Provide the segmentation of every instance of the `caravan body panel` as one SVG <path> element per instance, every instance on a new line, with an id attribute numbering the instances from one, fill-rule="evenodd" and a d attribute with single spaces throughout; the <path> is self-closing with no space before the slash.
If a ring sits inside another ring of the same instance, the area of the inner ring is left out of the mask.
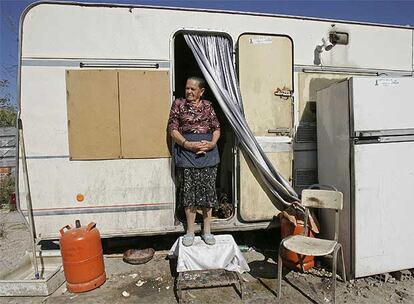
<path id="1" fill-rule="evenodd" d="M 25 17 L 23 25 L 22 57 L 33 58 L 130 59 L 170 60 L 170 41 L 175 33 L 182 29 L 223 32 L 229 34 L 235 42 L 242 33 L 281 34 L 291 37 L 295 46 L 295 65 L 314 66 L 314 48 L 322 42 L 321 38 L 326 37 L 334 24 L 337 31 L 347 32 L 351 40 L 350 45 L 334 47 L 331 52 L 324 52 L 321 57 L 324 66 L 329 66 L 395 70 L 405 71 L 412 70 L 412 30 L 408 29 L 328 21 L 308 20 L 304 18 L 292 18 L 216 12 L 159 8 L 100 6 L 53 4 L 39 4 L 28 11 Z M 371 51 L 375 49 L 375 57 Z M 398 57 L 394 54 L 398 49 Z"/>

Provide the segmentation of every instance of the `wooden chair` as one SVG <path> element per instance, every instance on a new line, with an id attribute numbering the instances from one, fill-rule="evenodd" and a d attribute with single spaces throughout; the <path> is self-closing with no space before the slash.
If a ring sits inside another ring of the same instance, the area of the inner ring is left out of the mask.
<path id="1" fill-rule="evenodd" d="M 281 300 L 281 293 L 282 271 L 283 267 L 281 253 L 282 247 L 301 255 L 320 256 L 333 256 L 332 269 L 333 302 L 335 303 L 336 289 L 337 255 L 337 254 L 340 249 L 341 253 L 343 272 L 343 280 L 346 281 L 346 276 L 342 246 L 338 241 L 339 231 L 339 210 L 343 210 L 343 195 L 341 192 L 334 190 L 321 190 L 307 189 L 302 191 L 302 206 L 305 207 L 305 227 L 303 235 L 296 235 L 287 237 L 282 240 L 279 247 L 278 260 L 278 299 Z M 307 237 L 308 233 L 308 226 L 309 208 L 320 208 L 335 209 L 335 235 L 333 240 L 322 239 Z"/>

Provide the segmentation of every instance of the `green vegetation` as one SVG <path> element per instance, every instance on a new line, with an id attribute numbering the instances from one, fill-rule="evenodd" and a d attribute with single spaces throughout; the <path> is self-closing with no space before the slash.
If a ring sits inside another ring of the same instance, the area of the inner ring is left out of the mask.
<path id="1" fill-rule="evenodd" d="M 16 118 L 17 116 L 16 107 L 12 102 L 10 93 L 8 93 L 6 89 L 8 88 L 9 84 L 8 80 L 0 79 L 0 127 L 11 127 L 16 125 Z"/>
<path id="2" fill-rule="evenodd" d="M 13 111 L 6 109 L 0 108 L 0 127 L 11 127 L 16 125 L 16 117 L 17 115 L 15 111 Z"/>
<path id="3" fill-rule="evenodd" d="M 17 114 L 16 111 L 16 106 L 12 103 L 12 99 L 10 93 L 8 92 L 9 82 L 8 80 L 0 79 L 0 127 L 12 127 L 16 125 L 16 118 Z M 11 193 L 15 191 L 15 186 L 14 177 L 10 176 L 6 176 L 1 178 L 0 179 L 0 207 L 8 205 L 10 201 L 10 197 Z"/>
<path id="4" fill-rule="evenodd" d="M 10 196 L 15 190 L 15 184 L 14 177 L 10 176 L 7 176 L 0 179 L 0 208 L 4 206 L 8 206 L 10 202 Z"/>

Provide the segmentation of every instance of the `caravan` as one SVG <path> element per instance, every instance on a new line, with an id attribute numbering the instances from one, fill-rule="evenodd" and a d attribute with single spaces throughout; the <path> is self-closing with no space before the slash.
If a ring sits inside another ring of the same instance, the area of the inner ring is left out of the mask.
<path id="1" fill-rule="evenodd" d="M 174 171 L 166 129 L 170 105 L 174 98 L 182 96 L 186 77 L 201 72 L 183 37 L 184 33 L 220 35 L 229 39 L 234 47 L 233 61 L 238 73 L 245 116 L 253 133 L 274 166 L 298 192 L 317 182 L 316 105 L 316 91 L 353 75 L 378 76 L 413 76 L 413 28 L 262 14 L 124 5 L 46 2 L 35 4 L 26 9 L 21 19 L 20 40 L 19 113 L 22 124 L 18 172 L 18 207 L 27 216 L 27 201 L 31 198 L 36 238 L 55 240 L 61 227 L 78 219 L 85 222 L 96 221 L 103 237 L 161 234 L 183 231 L 183 218 L 177 205 Z M 219 142 L 221 157 L 217 186 L 222 201 L 231 204 L 230 212 L 218 213 L 212 224 L 213 231 L 233 231 L 262 229 L 279 224 L 276 217 L 281 207 L 264 185 L 251 162 L 245 157 L 223 112 L 210 94 L 222 125 L 222 136 Z M 25 145 L 24 156 L 21 148 L 23 137 Z M 23 170 L 23 162 L 27 163 L 27 171 Z"/>

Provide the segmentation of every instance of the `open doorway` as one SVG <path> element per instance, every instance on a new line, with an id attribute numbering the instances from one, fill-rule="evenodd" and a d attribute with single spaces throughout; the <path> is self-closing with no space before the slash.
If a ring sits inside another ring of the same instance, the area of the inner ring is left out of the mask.
<path id="1" fill-rule="evenodd" d="M 220 163 L 218 167 L 216 186 L 219 205 L 217 209 L 213 210 L 213 220 L 225 220 L 230 218 L 235 214 L 234 195 L 233 189 L 234 179 L 234 163 L 233 148 L 235 144 L 235 135 L 226 117 L 217 102 L 209 87 L 207 86 L 204 98 L 211 101 L 220 123 L 221 127 L 221 135 L 218 142 L 218 146 L 220 157 Z M 187 78 L 193 76 L 204 78 L 204 77 L 193 55 L 184 38 L 182 33 L 178 33 L 175 37 L 174 42 L 174 98 L 184 97 L 185 86 Z M 176 209 L 176 216 L 181 222 L 185 222 L 185 216 L 184 211 L 177 198 L 176 200 L 177 204 Z M 202 222 L 201 210 L 196 219 L 197 222 Z"/>

